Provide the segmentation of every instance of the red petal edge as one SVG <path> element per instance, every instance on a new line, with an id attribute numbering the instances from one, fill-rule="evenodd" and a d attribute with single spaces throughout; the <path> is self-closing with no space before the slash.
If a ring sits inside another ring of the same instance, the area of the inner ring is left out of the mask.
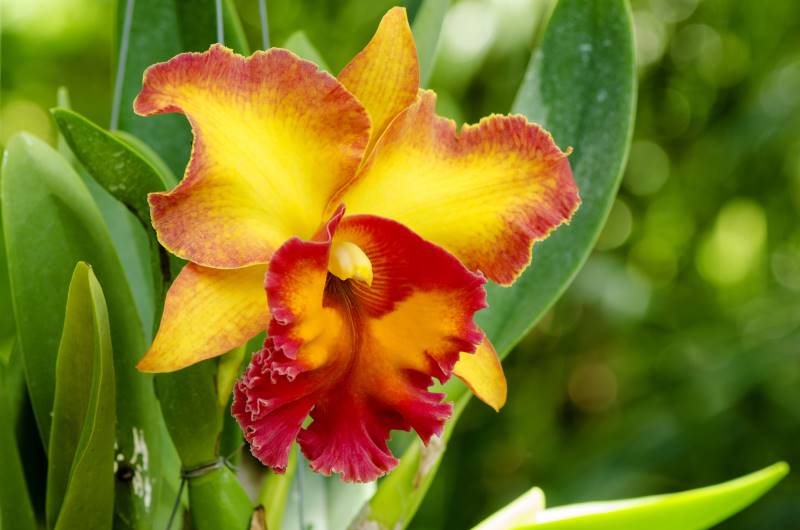
<path id="1" fill-rule="evenodd" d="M 344 481 L 368 482 L 390 471 L 398 462 L 386 445 L 391 431 L 414 429 L 425 443 L 441 432 L 452 411 L 452 404 L 442 402 L 445 394 L 428 392 L 434 377 L 443 382 L 449 378 L 461 351 L 473 352 L 483 335 L 472 320 L 474 313 L 485 306 L 484 278 L 467 270 L 456 258 L 393 221 L 372 216 L 343 217 L 341 207 L 316 241 L 290 240 L 275 253 L 266 280 L 271 313 L 270 336 L 234 388 L 233 414 L 239 422 L 255 456 L 279 473 L 285 470 L 291 445 L 296 438 L 313 469 L 323 474 L 340 473 Z M 344 294 L 327 273 L 328 252 L 333 237 L 355 242 L 371 259 L 375 273 L 374 292 L 352 288 Z M 309 338 L 302 336 L 312 312 L 335 310 L 346 326 L 327 325 Z M 316 295 L 308 294 L 298 303 L 298 292 L 305 286 L 318 283 L 324 274 L 323 289 Z M 322 344 L 328 346 L 325 359 L 311 358 L 310 349 Z M 306 429 L 301 428 L 309 413 L 313 421 Z M 408 333 L 409 326 L 419 333 Z"/>

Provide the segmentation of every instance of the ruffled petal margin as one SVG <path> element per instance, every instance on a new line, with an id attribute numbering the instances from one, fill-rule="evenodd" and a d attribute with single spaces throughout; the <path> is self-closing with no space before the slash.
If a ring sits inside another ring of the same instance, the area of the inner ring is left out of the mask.
<path id="1" fill-rule="evenodd" d="M 312 468 L 323 474 L 340 473 L 345 481 L 372 481 L 397 465 L 386 443 L 392 429 L 415 430 L 424 442 L 441 432 L 453 406 L 442 402 L 444 395 L 427 391 L 435 378 L 443 382 L 449 378 L 461 352 L 473 352 L 483 336 L 472 320 L 475 312 L 485 306 L 484 278 L 467 270 L 456 258 L 393 221 L 372 216 L 341 217 L 341 209 L 328 226 L 328 233 L 318 241 L 290 240 L 276 252 L 267 275 L 268 296 L 273 317 L 264 349 L 254 357 L 243 378 L 235 385 L 233 410 L 256 457 L 278 471 L 285 468 L 292 440 L 297 439 Z M 344 282 L 327 273 L 328 254 L 332 238 L 357 244 L 371 260 L 374 272 L 372 289 L 351 280 Z M 302 424 L 308 414 L 314 420 L 303 430 Z"/>

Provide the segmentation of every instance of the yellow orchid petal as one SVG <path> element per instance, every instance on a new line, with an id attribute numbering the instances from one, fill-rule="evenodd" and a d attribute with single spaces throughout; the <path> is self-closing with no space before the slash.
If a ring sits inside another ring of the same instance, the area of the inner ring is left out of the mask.
<path id="1" fill-rule="evenodd" d="M 159 330 L 150 348 L 136 367 L 143 372 L 170 372 L 221 354 L 242 344 L 266 328 L 269 318 L 269 314 L 264 284 L 266 265 L 261 265 L 229 270 L 208 268 L 189 263 L 184 267 L 168 291 Z"/>
<path id="2" fill-rule="evenodd" d="M 566 155 L 554 143 L 550 135 L 521 116 L 491 116 L 474 125 L 466 125 L 457 134 L 455 123 L 435 115 L 435 94 L 423 90 L 418 100 L 395 119 L 380 139 L 354 181 L 333 199 L 330 204 L 345 203 L 349 214 L 366 213 L 387 217 L 403 223 L 426 239 L 440 245 L 460 258 L 469 269 L 479 270 L 498 283 L 510 284 L 530 262 L 532 242 L 545 238 L 555 227 L 569 219 L 579 204 L 578 193 Z"/>
<path id="3" fill-rule="evenodd" d="M 505 405 L 507 393 L 506 379 L 500 361 L 494 348 L 490 341 L 485 336 L 474 353 L 461 353 L 459 359 L 454 368 L 453 373 L 465 382 L 473 393 L 480 399 L 497 411 Z"/>
<path id="4" fill-rule="evenodd" d="M 268 261 L 273 251 L 291 236 L 310 237 L 322 223 L 324 210 L 331 195 L 353 177 L 369 138 L 370 120 L 360 103 L 333 77 L 285 50 L 273 49 L 244 58 L 217 44 L 204 53 L 185 53 L 146 70 L 142 89 L 133 106 L 140 116 L 181 111 L 188 117 L 194 132 L 193 152 L 183 180 L 172 192 L 150 194 L 153 223 L 162 244 L 173 253 L 192 262 L 216 268 L 235 268 Z"/>
<path id="5" fill-rule="evenodd" d="M 370 147 L 375 143 L 392 119 L 415 101 L 419 83 L 419 69 L 416 45 L 408 22 L 405 8 L 394 7 L 385 14 L 374 36 L 364 49 L 340 72 L 338 79 L 347 89 L 355 95 L 364 106 L 369 114 L 372 124 Z"/>

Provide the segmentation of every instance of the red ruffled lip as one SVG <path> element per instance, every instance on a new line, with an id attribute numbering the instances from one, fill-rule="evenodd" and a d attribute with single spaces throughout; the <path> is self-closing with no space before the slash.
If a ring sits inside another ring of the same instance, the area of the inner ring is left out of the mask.
<path id="1" fill-rule="evenodd" d="M 398 463 L 386 445 L 391 430 L 415 430 L 425 442 L 441 431 L 452 410 L 451 404 L 442 402 L 444 395 L 427 391 L 435 378 L 443 382 L 450 377 L 461 352 L 472 352 L 484 336 L 472 321 L 474 313 L 485 306 L 484 278 L 466 269 L 456 258 L 394 221 L 372 216 L 343 217 L 343 208 L 338 209 L 316 241 L 290 240 L 275 253 L 267 274 L 266 284 L 272 317 L 269 328 L 270 336 L 235 387 L 233 412 L 242 427 L 254 455 L 277 472 L 286 468 L 291 444 L 297 439 L 312 468 L 324 474 L 340 473 L 344 481 L 372 481 L 392 469 Z M 375 274 L 372 286 L 336 278 L 327 272 L 330 244 L 339 239 L 356 244 L 369 257 Z M 302 426 L 309 414 L 313 420 L 304 430 Z"/>

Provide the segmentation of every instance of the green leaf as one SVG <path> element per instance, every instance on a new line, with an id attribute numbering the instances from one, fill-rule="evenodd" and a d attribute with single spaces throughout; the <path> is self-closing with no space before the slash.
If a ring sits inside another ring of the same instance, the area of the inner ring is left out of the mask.
<path id="1" fill-rule="evenodd" d="M 133 100 L 140 90 L 143 74 L 146 68 L 155 63 L 165 61 L 184 51 L 205 51 L 216 39 L 215 0 L 135 0 L 125 62 L 120 103 L 118 128 L 134 135 L 155 149 L 175 175 L 182 175 L 189 158 L 192 138 L 188 124 L 182 115 L 161 115 L 144 118 L 135 115 L 132 109 Z M 232 0 L 223 0 L 226 44 L 239 53 L 249 54 L 249 49 Z M 122 31 L 125 11 L 125 2 L 134 0 L 119 0 L 118 25 L 121 40 L 126 38 Z"/>
<path id="2" fill-rule="evenodd" d="M 304 31 L 296 31 L 288 37 L 281 47 L 293 52 L 300 57 L 316 64 L 322 71 L 331 71 L 325 60 L 317 49 L 310 40 Z"/>
<path id="3" fill-rule="evenodd" d="M 144 334 L 130 289 L 100 213 L 82 180 L 62 157 L 45 143 L 27 134 L 20 134 L 9 140 L 2 166 L 2 211 L 12 297 L 17 328 L 17 344 L 22 354 L 30 397 L 42 440 L 50 440 L 50 416 L 54 400 L 56 358 L 71 271 L 79 260 L 90 263 L 104 288 L 109 311 L 117 388 L 117 435 L 119 472 L 115 487 L 116 523 L 120 528 L 147 528 L 160 524 L 168 515 L 169 506 L 161 505 L 164 477 L 179 474 L 176 465 L 166 459 L 171 446 L 161 443 L 166 435 L 153 389 L 152 376 L 138 372 L 134 366 L 145 350 Z"/>
<path id="4" fill-rule="evenodd" d="M 443 22 L 450 5 L 450 0 L 424 0 L 416 11 L 412 24 L 412 30 L 418 51 L 420 71 L 420 86 L 425 87 L 430 79 L 435 62 Z"/>
<path id="5" fill-rule="evenodd" d="M 634 530 L 645 528 L 652 530 L 702 530 L 710 528 L 750 505 L 787 475 L 789 468 L 786 463 L 779 463 L 731 481 L 712 486 L 673 494 L 653 496 L 626 500 L 577 504 L 549 509 L 539 513 L 535 518 L 536 523 L 514 527 L 520 530 Z"/>
<path id="6" fill-rule="evenodd" d="M 0 478 L 0 528 L 20 530 L 37 530 L 38 528 L 24 474 L 18 443 L 15 435 L 15 431 L 18 408 L 12 387 L 18 388 L 16 384 L 21 373 L 17 371 L 19 367 L 15 365 L 17 353 L 13 353 L 8 362 L 0 361 L 0 429 Z"/>
<path id="7" fill-rule="evenodd" d="M 345 483 L 338 477 L 327 477 L 312 471 L 303 457 L 298 455 L 298 462 L 294 480 L 294 487 L 298 490 L 302 489 L 302 505 L 299 505 L 299 495 L 290 497 L 286 510 L 284 528 L 312 528 L 316 530 L 338 530 L 346 528 L 356 519 L 363 505 L 375 491 L 375 483 Z M 301 510 L 303 514 L 303 527 L 298 520 Z"/>
<path id="8" fill-rule="evenodd" d="M 10 288 L 8 280 L 8 271 L 4 239 L 2 227 L 2 201 L 0 201 L 0 311 L 5 317 L 0 320 L 0 363 L 8 363 L 15 340 L 16 331 L 14 321 L 11 317 L 13 313 Z"/>
<path id="9" fill-rule="evenodd" d="M 150 192 L 166 190 L 169 177 L 163 175 L 135 150 L 126 143 L 79 114 L 63 108 L 53 108 L 51 112 L 61 133 L 77 158 L 97 182 L 107 191 L 132 211 L 146 227 L 150 227 L 150 212 L 147 196 Z"/>
<path id="10" fill-rule="evenodd" d="M 416 438 L 404 453 L 397 467 L 382 480 L 366 508 L 350 526 L 351 530 L 373 527 L 377 530 L 406 528 L 419 507 L 437 471 L 447 443 L 452 435 L 454 427 L 469 400 L 470 395 L 462 395 L 455 404 L 453 414 L 446 425 L 441 437 L 434 436 L 426 447 Z"/>
<path id="11" fill-rule="evenodd" d="M 115 391 L 111 340 L 108 314 L 102 289 L 90 267 L 79 261 L 70 282 L 65 321 L 56 364 L 56 384 L 52 426 L 48 456 L 48 474 L 46 508 L 48 528 L 69 529 L 82 527 L 102 529 L 112 527 L 114 496 Z"/>
<path id="12" fill-rule="evenodd" d="M 148 223 L 142 222 L 141 211 L 133 215 L 134 209 L 131 204 L 123 204 L 125 195 L 130 195 L 128 182 L 144 156 L 131 155 L 121 148 L 118 140 L 88 120 L 70 110 L 68 94 L 62 86 L 57 94 L 60 108 L 51 110 L 57 126 L 61 129 L 58 139 L 59 152 L 72 164 L 84 180 L 100 210 L 120 259 L 136 302 L 145 331 L 152 329 L 156 314 L 160 314 L 161 292 L 154 296 L 153 277 L 161 278 L 159 255 L 155 253 L 155 260 L 151 259 L 151 247 L 154 247 L 155 237 L 151 235 L 148 242 Z M 119 167 L 127 168 L 117 176 Z M 85 171 L 93 173 L 90 178 Z M 100 158 L 101 154 L 108 157 Z"/>
<path id="13" fill-rule="evenodd" d="M 475 530 L 506 530 L 524 523 L 528 523 L 535 520 L 536 515 L 544 510 L 545 506 L 545 499 L 543 491 L 539 488 L 535 487 L 530 490 L 500 510 L 496 512 L 472 529 Z"/>
<path id="14" fill-rule="evenodd" d="M 488 285 L 489 309 L 478 314 L 477 320 L 492 341 L 501 357 L 506 356 L 511 349 L 564 291 L 588 256 L 604 222 L 618 187 L 631 137 L 635 99 L 635 71 L 631 17 L 625 0 L 561 0 L 553 13 L 540 48 L 535 52 L 513 108 L 551 131 L 558 145 L 575 148 L 570 160 L 583 202 L 570 225 L 560 227 L 549 239 L 536 245 L 532 266 L 510 288 Z M 399 465 L 380 485 L 369 505 L 367 520 L 377 522 L 381 528 L 405 528 L 415 513 L 435 475 L 443 450 L 432 451 L 415 440 L 403 456 Z M 447 385 L 448 397 L 456 402 L 456 410 L 443 435 L 444 444 L 449 439 L 458 417 L 471 396 L 464 385 L 455 380 Z"/>
<path id="15" fill-rule="evenodd" d="M 94 190 L 93 184 L 89 186 L 111 230 L 113 240 L 124 263 L 128 265 L 126 270 L 135 294 L 143 299 L 136 302 L 141 307 L 145 328 L 149 329 L 160 320 L 164 294 L 161 289 L 162 279 L 162 260 L 169 259 L 162 253 L 150 222 L 150 212 L 147 197 L 149 193 L 163 191 L 174 184 L 174 176 L 153 151 L 130 135 L 118 136 L 107 131 L 77 113 L 67 109 L 56 108 L 51 111 L 63 137 L 80 162 L 103 189 L 135 214 L 144 232 L 130 225 L 126 212 L 117 211 L 114 204 L 109 204 L 105 193 Z"/>
<path id="16" fill-rule="evenodd" d="M 492 341 L 500 355 L 504 356 L 563 293 L 587 258 L 603 226 L 619 185 L 632 133 L 636 89 L 635 65 L 631 17 L 625 0 L 561 0 L 554 11 L 539 49 L 535 53 L 516 98 L 513 111 L 525 114 L 529 120 L 542 124 L 551 133 L 559 146 L 574 148 L 570 161 L 583 203 L 568 226 L 561 226 L 545 241 L 535 245 L 533 263 L 509 289 L 493 285 L 488 286 L 489 310 L 480 313 L 477 320 Z"/>
<path id="17" fill-rule="evenodd" d="M 156 312 L 160 313 L 160 305 L 162 301 L 159 296 L 154 296 L 154 279 L 161 279 L 161 270 L 158 253 L 151 250 L 155 243 L 155 237 L 146 230 L 137 217 L 90 176 L 83 167 L 79 166 L 77 170 L 95 202 L 108 229 L 115 250 L 122 264 L 125 275 L 132 292 L 145 334 L 146 342 L 151 339 L 150 331 L 157 316 Z"/>
<path id="18" fill-rule="evenodd" d="M 283 474 L 278 474 L 268 471 L 263 483 L 259 494 L 257 503 L 263 506 L 265 510 L 265 517 L 268 529 L 280 529 L 284 528 L 283 522 L 284 516 L 287 512 L 287 503 L 289 496 L 297 470 L 298 451 L 296 443 L 292 447 L 286 469 Z"/>
<path id="19" fill-rule="evenodd" d="M 123 142 L 151 165 L 158 173 L 166 185 L 167 190 L 173 188 L 178 182 L 178 180 L 163 160 L 152 148 L 136 137 L 124 131 L 112 131 L 111 133 Z"/>

